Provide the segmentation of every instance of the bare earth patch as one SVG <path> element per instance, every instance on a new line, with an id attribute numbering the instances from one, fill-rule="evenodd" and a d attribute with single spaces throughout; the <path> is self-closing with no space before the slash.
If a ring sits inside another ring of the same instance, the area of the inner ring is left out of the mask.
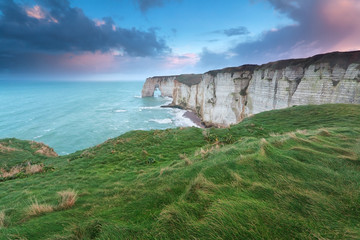
<path id="1" fill-rule="evenodd" d="M 35 149 L 39 149 L 34 152 L 37 154 L 38 154 L 50 157 L 57 157 L 58 155 L 54 150 L 54 149 L 42 143 L 32 142 L 32 148 Z"/>
<path id="2" fill-rule="evenodd" d="M 18 149 L 6 146 L 4 146 L 4 145 L 0 143 L 0 152 L 6 152 L 21 151 Z"/>

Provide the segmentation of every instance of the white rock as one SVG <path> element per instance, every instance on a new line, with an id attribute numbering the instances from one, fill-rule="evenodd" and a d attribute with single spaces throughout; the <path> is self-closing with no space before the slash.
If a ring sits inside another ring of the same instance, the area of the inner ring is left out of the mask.
<path id="1" fill-rule="evenodd" d="M 172 104 L 196 112 L 207 125 L 227 126 L 239 122 L 247 116 L 265 111 L 284 108 L 296 105 L 321 104 L 328 103 L 347 103 L 360 104 L 360 52 L 341 53 L 341 58 L 335 58 L 336 65 L 333 58 L 331 66 L 328 59 L 331 55 L 321 55 L 306 59 L 282 61 L 259 66 L 253 65 L 245 65 L 241 67 L 208 72 L 202 75 L 200 81 L 192 85 L 182 83 L 183 76 L 170 76 L 147 78 L 142 91 L 142 97 L 153 96 L 155 88 L 159 88 L 163 96 L 168 96 L 173 98 Z M 344 59 L 348 61 L 347 57 L 355 60 L 344 67 Z M 307 65 L 310 61 L 313 64 Z"/>

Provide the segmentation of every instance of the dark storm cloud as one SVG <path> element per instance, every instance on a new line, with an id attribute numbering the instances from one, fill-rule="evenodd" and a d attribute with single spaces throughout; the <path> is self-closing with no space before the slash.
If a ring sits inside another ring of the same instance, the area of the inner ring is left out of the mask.
<path id="1" fill-rule="evenodd" d="M 165 42 L 157 37 L 155 30 L 142 31 L 134 28 L 128 29 L 115 26 L 114 21 L 110 18 L 105 18 L 95 21 L 87 17 L 80 8 L 72 8 L 67 0 L 41 0 L 37 1 L 38 5 L 29 7 L 24 5 L 17 4 L 12 0 L 1 0 L 0 5 L 0 68 L 14 68 L 18 64 L 22 64 L 23 61 L 15 58 L 21 58 L 29 60 L 28 65 L 35 65 L 34 61 L 40 60 L 39 55 L 45 58 L 48 53 L 52 57 L 62 53 L 71 52 L 80 54 L 84 52 L 99 52 L 106 53 L 116 50 L 126 55 L 139 57 L 160 55 L 166 52 L 170 51 Z"/>
<path id="2" fill-rule="evenodd" d="M 175 1 L 173 0 L 134 0 L 136 4 L 140 9 L 143 13 L 145 12 L 151 8 L 157 7 L 161 7 L 168 2 L 173 1 Z M 176 1 L 180 1 L 181 0 L 174 0 Z"/>
<path id="3" fill-rule="evenodd" d="M 202 52 L 200 64 L 205 65 L 208 61 L 214 64 L 208 67 L 222 66 L 225 64 L 237 65 L 247 63 L 264 63 L 270 61 L 287 58 L 302 57 L 307 57 L 319 53 L 338 50 L 340 51 L 357 49 L 360 48 L 360 24 L 360 1 L 354 0 L 268 0 L 276 10 L 287 16 L 295 22 L 295 24 L 264 32 L 257 40 L 238 44 L 232 47 L 226 53 L 213 53 L 208 50 Z"/>

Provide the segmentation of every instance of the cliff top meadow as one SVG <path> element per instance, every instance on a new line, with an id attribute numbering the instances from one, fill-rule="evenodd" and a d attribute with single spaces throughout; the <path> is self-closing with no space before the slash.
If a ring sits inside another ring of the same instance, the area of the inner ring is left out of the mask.
<path id="1" fill-rule="evenodd" d="M 14 139 L 4 139 L 0 141 L 0 239 L 175 239 L 231 239 L 360 239 L 360 197 L 360 105 L 328 104 L 317 106 L 299 106 L 260 113 L 228 128 L 216 129 L 183 128 L 147 131 L 132 131 L 94 147 L 82 150 L 66 156 L 55 156 L 50 148 L 32 142 Z"/>

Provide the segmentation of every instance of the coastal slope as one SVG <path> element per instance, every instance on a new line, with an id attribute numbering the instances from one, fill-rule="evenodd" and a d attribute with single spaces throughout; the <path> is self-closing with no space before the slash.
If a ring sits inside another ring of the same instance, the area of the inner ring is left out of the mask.
<path id="1" fill-rule="evenodd" d="M 152 77 L 147 79 L 142 90 L 142 97 L 148 97 L 153 96 L 155 89 L 160 89 L 162 96 L 173 97 L 172 106 L 176 106 L 195 112 L 207 126 L 227 126 L 240 122 L 247 116 L 265 111 L 290 107 L 296 105 L 320 104 L 329 103 L 341 103 L 360 104 L 360 50 L 351 52 L 336 52 L 318 55 L 309 58 L 284 60 L 260 65 L 246 65 L 207 72 L 203 74 L 190 74 L 171 76 Z"/>
<path id="2" fill-rule="evenodd" d="M 0 154 L 0 239 L 137 239 L 360 239 L 360 105 L 325 104 L 319 105 L 299 106 L 260 113 L 228 128 L 184 128 L 144 131 L 132 131 L 93 147 L 65 156 L 47 156 L 36 153 L 39 145 L 33 142 L 14 139 L 0 140 L 2 147 Z"/>

